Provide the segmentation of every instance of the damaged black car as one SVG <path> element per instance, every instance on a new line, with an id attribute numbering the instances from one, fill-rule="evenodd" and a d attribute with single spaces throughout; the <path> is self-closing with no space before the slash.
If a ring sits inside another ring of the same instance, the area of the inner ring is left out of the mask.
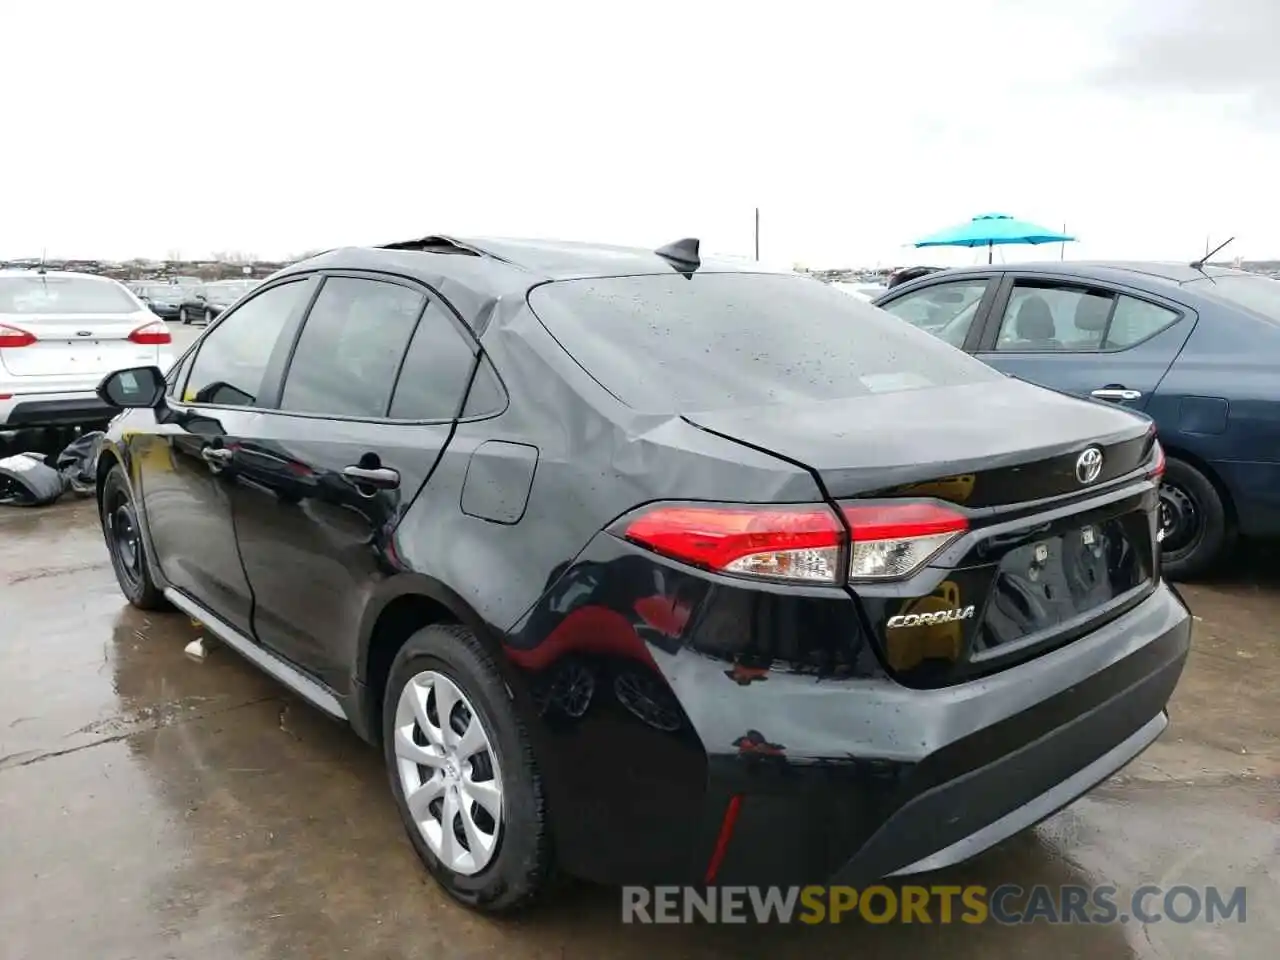
<path id="1" fill-rule="evenodd" d="M 99 395 L 120 410 L 97 457 L 97 496 L 108 548 L 123 594 L 142 609 L 179 608 L 249 660 L 381 749 L 395 805 L 426 868 L 456 899 L 499 912 L 531 904 L 559 870 L 607 883 L 776 884 L 867 881 L 952 865 L 1032 826 L 1122 768 L 1158 737 L 1190 644 L 1190 615 L 1161 575 L 1156 513 L 1163 455 L 1148 419 L 1013 380 L 899 320 L 810 278 L 702 256 L 694 239 L 650 251 L 577 244 L 428 238 L 384 247 L 335 250 L 281 271 L 217 319 L 168 375 L 148 367 L 111 374 Z"/>

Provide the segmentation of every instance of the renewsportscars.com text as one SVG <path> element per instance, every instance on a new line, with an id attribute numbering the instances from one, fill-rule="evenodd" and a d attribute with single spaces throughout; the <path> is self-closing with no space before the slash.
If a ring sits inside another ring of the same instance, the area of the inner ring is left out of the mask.
<path id="1" fill-rule="evenodd" d="M 997 887 L 948 885 L 887 887 L 881 884 L 860 889 L 849 886 L 768 887 L 622 887 L 622 919 L 624 923 L 790 923 L 821 924 L 855 920 L 869 923 L 960 924 L 1022 924 L 1040 922 L 1052 924 L 1177 923 L 1246 922 L 1246 888 L 1143 885 L 1126 894 L 1114 886 L 1038 885 L 1028 888 L 1010 884 Z"/>

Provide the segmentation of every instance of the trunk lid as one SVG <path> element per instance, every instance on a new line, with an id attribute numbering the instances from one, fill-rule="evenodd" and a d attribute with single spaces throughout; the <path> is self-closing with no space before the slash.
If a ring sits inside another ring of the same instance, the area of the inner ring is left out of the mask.
<path id="1" fill-rule="evenodd" d="M 969 528 L 904 579 L 851 581 L 849 590 L 862 609 L 885 666 L 901 682 L 912 686 L 937 687 L 991 673 L 1066 644 L 1127 610 L 1150 592 L 1158 576 L 1156 529 L 1157 486 L 1142 469 L 1153 457 L 1154 434 L 1149 420 L 1113 406 L 1085 401 L 1010 379 L 999 383 L 882 394 L 796 407 L 772 407 L 690 414 L 685 418 L 697 426 L 801 464 L 813 472 L 838 508 L 901 502 L 903 498 L 932 502 L 963 516 Z M 1091 449 L 1102 455 L 1096 477 L 1081 458 Z"/>
<path id="2" fill-rule="evenodd" d="M 0 369 L 14 378 L 66 378 L 97 377 L 120 369 L 159 363 L 160 346 L 134 343 L 128 339 L 132 332 L 156 319 L 148 310 L 134 313 L 70 314 L 0 314 L 0 322 L 24 330 L 36 338 L 36 343 L 14 348 L 0 348 Z"/>
<path id="3" fill-rule="evenodd" d="M 1092 486 L 1135 469 L 1140 463 L 1149 422 L 1113 405 L 1086 401 L 1009 378 L 996 382 L 879 394 L 801 405 L 718 410 L 686 415 L 686 419 L 699 427 L 787 459 L 813 470 L 832 499 L 860 496 L 887 489 L 948 478 L 964 478 L 970 489 L 962 502 L 971 507 L 1000 505 L 1080 490 L 1075 474 L 1075 460 L 1085 448 L 1095 443 L 1102 448 L 1104 467 Z"/>

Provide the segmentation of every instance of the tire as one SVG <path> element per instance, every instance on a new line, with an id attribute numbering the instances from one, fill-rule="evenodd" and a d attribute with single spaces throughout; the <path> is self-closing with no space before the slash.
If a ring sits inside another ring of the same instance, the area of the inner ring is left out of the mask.
<path id="1" fill-rule="evenodd" d="M 1169 457 L 1161 487 L 1161 525 L 1166 534 L 1162 545 L 1162 564 L 1165 575 L 1174 580 L 1191 580 L 1202 576 L 1218 565 L 1234 545 L 1237 534 L 1219 492 L 1212 482 L 1196 468 L 1184 461 Z"/>
<path id="2" fill-rule="evenodd" d="M 105 481 L 99 506 L 101 523 L 113 569 L 122 592 L 130 604 L 140 609 L 152 611 L 167 609 L 169 604 L 152 578 L 146 552 L 145 540 L 136 513 L 123 468 L 118 463 L 111 469 Z"/>
<path id="3" fill-rule="evenodd" d="M 413 847 L 435 880 L 458 902 L 487 913 L 508 913 L 529 907 L 549 889 L 554 873 L 550 828 L 542 781 L 526 730 L 492 656 L 469 629 L 456 625 L 433 625 L 414 634 L 399 651 L 390 669 L 384 700 L 382 723 L 384 756 L 396 805 Z M 445 728 L 438 712 L 441 690 L 447 699 L 456 692 L 462 699 L 451 709 L 453 743 L 476 740 L 471 725 L 478 724 L 484 740 L 482 748 L 453 756 L 452 767 L 437 744 Z M 499 817 L 492 818 L 479 803 L 469 801 L 486 785 L 500 789 Z M 420 788 L 433 797 L 424 807 L 419 799 L 414 806 L 425 815 L 420 826 L 405 795 L 421 780 Z M 450 848 L 443 848 L 446 801 L 462 805 L 449 820 L 457 825 Z M 415 691 L 422 697 L 422 714 L 416 714 L 412 704 Z M 429 766 L 404 759 L 403 754 L 429 760 Z M 472 832 L 467 833 L 462 811 L 467 810 Z M 424 735 L 423 714 L 434 732 Z M 457 731 L 466 724 L 466 737 Z"/>
<path id="4" fill-rule="evenodd" d="M 187 325 L 191 323 L 190 317 L 185 307 L 181 307 L 179 311 L 178 318 L 182 324 Z"/>

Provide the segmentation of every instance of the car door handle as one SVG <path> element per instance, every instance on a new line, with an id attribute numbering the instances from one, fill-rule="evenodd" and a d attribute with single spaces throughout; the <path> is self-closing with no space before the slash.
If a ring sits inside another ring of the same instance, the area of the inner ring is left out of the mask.
<path id="1" fill-rule="evenodd" d="M 1101 388 L 1092 391 L 1091 396 L 1095 398 L 1114 401 L 1132 401 L 1140 399 L 1142 395 L 1140 391 L 1123 388 Z"/>
<path id="2" fill-rule="evenodd" d="M 232 450 L 222 447 L 206 447 L 201 450 L 201 458 L 211 465 L 219 467 L 224 466 L 232 460 L 234 454 Z"/>
<path id="3" fill-rule="evenodd" d="M 382 467 L 372 468 L 352 465 L 344 468 L 342 472 L 344 477 L 355 482 L 359 486 L 366 486 L 382 490 L 396 489 L 400 483 L 400 474 L 394 469 Z"/>

